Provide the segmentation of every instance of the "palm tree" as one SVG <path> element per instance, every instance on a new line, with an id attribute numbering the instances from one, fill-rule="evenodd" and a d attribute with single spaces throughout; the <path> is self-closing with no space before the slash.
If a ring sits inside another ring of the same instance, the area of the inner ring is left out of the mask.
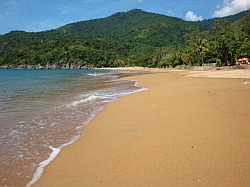
<path id="1" fill-rule="evenodd" d="M 194 46 L 194 51 L 199 57 L 200 60 L 201 58 L 201 64 L 204 64 L 204 58 L 206 54 L 208 51 L 208 41 L 205 39 L 198 38 L 194 41 L 193 48 Z"/>

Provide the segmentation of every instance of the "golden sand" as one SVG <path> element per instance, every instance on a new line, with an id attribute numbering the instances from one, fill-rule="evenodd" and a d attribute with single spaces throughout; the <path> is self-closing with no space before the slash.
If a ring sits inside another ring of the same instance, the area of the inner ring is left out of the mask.
<path id="1" fill-rule="evenodd" d="M 174 71 L 156 74 L 142 75 L 129 78 L 138 81 L 140 85 L 145 87 L 149 90 L 127 96 L 113 102 L 86 127 L 87 134 L 74 144 L 63 149 L 59 155 L 45 170 L 44 174 L 34 187 L 93 187 L 97 186 L 120 187 L 148 187 L 205 186 L 209 187 L 214 186 L 226 187 L 233 186 L 250 186 L 250 86 L 248 77 L 238 79 L 218 78 L 202 78 L 186 77 L 190 72 L 185 71 L 175 72 Z"/>

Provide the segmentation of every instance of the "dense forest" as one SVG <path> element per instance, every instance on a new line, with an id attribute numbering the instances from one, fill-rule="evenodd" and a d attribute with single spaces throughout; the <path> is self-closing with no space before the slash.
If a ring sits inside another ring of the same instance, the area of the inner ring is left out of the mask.
<path id="1" fill-rule="evenodd" d="M 135 9 L 128 12 L 123 12 L 117 13 L 106 18 L 85 21 L 69 24 L 54 30 L 33 33 L 21 31 L 13 31 L 4 35 L 0 35 L 0 66 L 4 68 L 79 68 L 102 67 L 132 66 L 161 67 L 183 65 L 201 65 L 205 63 L 215 63 L 220 66 L 225 65 L 233 65 L 238 57 L 250 57 L 250 10 L 240 13 L 236 15 L 218 19 L 214 19 L 195 22 L 190 22 L 177 18 L 143 11 L 138 9 Z"/>

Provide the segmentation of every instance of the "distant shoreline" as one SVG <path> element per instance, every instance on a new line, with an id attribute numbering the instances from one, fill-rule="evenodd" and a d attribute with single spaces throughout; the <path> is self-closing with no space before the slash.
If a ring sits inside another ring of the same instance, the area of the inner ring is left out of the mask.
<path id="1" fill-rule="evenodd" d="M 62 64 L 58 65 L 59 64 L 45 65 L 47 66 L 38 64 L 36 65 L 23 65 L 23 64 L 16 67 L 14 67 L 10 65 L 4 65 L 0 66 L 0 69 L 39 69 L 37 70 L 42 69 L 57 69 L 68 70 L 73 69 L 71 70 L 76 69 L 93 69 L 95 68 L 91 66 L 79 65 L 69 65 L 67 62 L 66 64 Z"/>
<path id="2" fill-rule="evenodd" d="M 48 69 L 59 70 L 72 70 L 83 69 L 81 70 L 88 69 L 99 69 L 118 70 L 125 70 L 146 71 L 151 70 L 149 71 L 156 70 L 154 71 L 171 70 L 182 70 L 201 71 L 221 70 L 231 70 L 246 69 L 250 69 L 250 65 L 243 65 L 225 66 L 217 67 L 211 64 L 207 64 L 202 66 L 185 66 L 187 65 L 178 66 L 174 68 L 171 67 L 167 68 L 153 68 L 136 66 L 120 67 L 106 67 L 98 68 L 93 66 L 77 65 L 70 65 L 68 63 L 59 65 L 58 64 L 46 65 L 46 66 L 38 64 L 39 65 L 20 65 L 16 67 L 14 67 L 10 65 L 4 65 L 0 66 L 0 69 L 35 69 L 40 70 L 45 69 L 50 70 Z"/>

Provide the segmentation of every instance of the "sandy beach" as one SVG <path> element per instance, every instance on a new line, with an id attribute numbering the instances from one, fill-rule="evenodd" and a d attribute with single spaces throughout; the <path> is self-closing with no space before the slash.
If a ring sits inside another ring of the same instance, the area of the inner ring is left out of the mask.
<path id="1" fill-rule="evenodd" d="M 148 90 L 123 97 L 108 104 L 107 108 L 98 115 L 86 128 L 86 135 L 75 143 L 63 149 L 57 158 L 45 168 L 44 174 L 34 187 L 90 187 L 101 186 L 128 187 L 137 186 L 148 187 L 205 186 L 209 187 L 214 186 L 227 187 L 234 186 L 250 186 L 250 70 L 238 70 L 247 72 L 229 78 L 233 71 L 229 71 L 223 75 L 218 72 L 213 72 L 165 71 L 161 70 L 160 73 L 141 75 L 128 78 L 133 80 L 137 80 L 139 85 L 146 87 Z"/>

